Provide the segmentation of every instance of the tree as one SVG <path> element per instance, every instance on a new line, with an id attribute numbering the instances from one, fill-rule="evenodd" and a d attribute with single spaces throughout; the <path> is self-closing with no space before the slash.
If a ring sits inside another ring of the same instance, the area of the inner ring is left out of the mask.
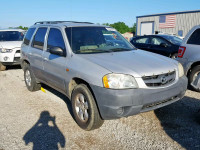
<path id="1" fill-rule="evenodd" d="M 28 30 L 28 27 L 19 26 L 18 28 L 24 30 Z"/>
<path id="2" fill-rule="evenodd" d="M 123 22 L 116 22 L 118 23 L 110 24 L 111 28 L 112 27 L 119 31 L 119 32 L 123 34 L 123 33 L 128 32 L 130 32 L 131 31 L 129 27 Z"/>
<path id="3" fill-rule="evenodd" d="M 136 33 L 136 23 L 134 23 L 134 25 L 130 28 L 130 32 L 135 33 Z"/>
<path id="4" fill-rule="evenodd" d="M 103 23 L 102 25 L 110 26 L 114 28 L 119 31 L 119 32 L 123 34 L 123 33 L 128 32 L 130 32 L 135 33 L 136 31 L 136 23 L 134 23 L 132 27 L 128 27 L 124 22 L 119 22 L 111 24 L 107 23 Z"/>
<path id="5" fill-rule="evenodd" d="M 101 25 L 110 26 L 110 24 L 108 23 L 104 23 Z"/>

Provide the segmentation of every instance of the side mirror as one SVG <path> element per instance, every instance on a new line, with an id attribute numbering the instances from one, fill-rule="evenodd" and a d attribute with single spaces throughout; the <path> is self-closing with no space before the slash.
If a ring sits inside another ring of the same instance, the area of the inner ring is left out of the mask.
<path id="1" fill-rule="evenodd" d="M 161 43 L 160 46 L 163 47 L 167 47 L 169 46 L 165 43 Z"/>
<path id="2" fill-rule="evenodd" d="M 60 56 L 64 56 L 64 50 L 58 47 L 51 47 L 49 51 L 51 54 L 59 55 Z"/>

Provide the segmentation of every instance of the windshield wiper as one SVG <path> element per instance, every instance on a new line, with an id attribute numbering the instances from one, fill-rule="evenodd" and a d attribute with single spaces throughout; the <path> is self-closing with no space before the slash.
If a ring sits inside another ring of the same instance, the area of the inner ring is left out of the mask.
<path id="1" fill-rule="evenodd" d="M 109 49 L 114 52 L 119 51 L 132 51 L 134 49 L 121 48 L 111 48 L 113 49 Z"/>
<path id="2" fill-rule="evenodd" d="M 76 53 L 79 52 L 84 52 L 87 51 L 85 52 L 89 51 L 101 52 L 113 52 L 111 50 L 107 50 L 99 49 L 85 49 L 83 50 L 77 50 Z M 91 52 L 89 52 L 89 53 L 90 53 Z"/>

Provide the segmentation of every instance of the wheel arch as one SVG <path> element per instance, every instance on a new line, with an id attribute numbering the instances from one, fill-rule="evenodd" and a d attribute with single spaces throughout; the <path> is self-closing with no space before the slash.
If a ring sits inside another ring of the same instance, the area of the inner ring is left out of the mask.
<path id="1" fill-rule="evenodd" d="M 197 66 L 200 65 L 200 61 L 196 61 L 198 62 L 194 62 L 190 67 L 190 69 L 188 69 L 187 73 L 187 77 L 188 77 L 192 69 Z"/>
<path id="2" fill-rule="evenodd" d="M 30 62 L 28 60 L 24 59 L 21 61 L 21 67 L 24 71 L 24 67 L 26 64 L 30 64 Z"/>
<path id="3" fill-rule="evenodd" d="M 85 84 L 89 89 L 93 95 L 95 99 L 95 97 L 93 91 L 89 83 L 83 79 L 77 77 L 73 77 L 75 78 L 72 78 L 68 85 L 68 94 L 70 99 L 71 97 L 71 95 L 75 87 L 79 84 Z"/>
<path id="4" fill-rule="evenodd" d="M 98 110 L 99 112 L 100 117 L 102 118 L 98 104 L 94 93 L 89 83 L 83 79 L 77 77 L 73 77 L 75 78 L 72 78 L 68 85 L 68 98 L 71 100 L 72 93 L 75 87 L 80 84 L 85 84 L 88 88 L 93 96 Z"/>

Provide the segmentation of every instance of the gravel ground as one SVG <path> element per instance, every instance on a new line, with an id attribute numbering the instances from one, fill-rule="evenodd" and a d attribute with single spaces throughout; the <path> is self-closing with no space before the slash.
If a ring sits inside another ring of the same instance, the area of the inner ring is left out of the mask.
<path id="1" fill-rule="evenodd" d="M 173 149 L 200 149 L 200 114 L 198 117 L 198 112 L 200 108 L 200 93 L 198 93 L 188 90 L 185 97 L 181 100 L 175 103 L 158 110 L 116 120 L 105 121 L 104 125 L 99 129 L 92 131 L 85 131 L 79 128 L 71 116 L 71 110 L 70 101 L 63 95 L 50 88 L 45 86 L 46 93 L 41 91 L 33 92 L 29 92 L 25 86 L 22 70 L 15 67 L 0 73 L 0 149 L 10 150 L 21 149 L 45 149 L 46 146 L 48 150 L 53 149 L 111 149 L 149 149 L 156 150 L 165 149 L 169 150 Z"/>

